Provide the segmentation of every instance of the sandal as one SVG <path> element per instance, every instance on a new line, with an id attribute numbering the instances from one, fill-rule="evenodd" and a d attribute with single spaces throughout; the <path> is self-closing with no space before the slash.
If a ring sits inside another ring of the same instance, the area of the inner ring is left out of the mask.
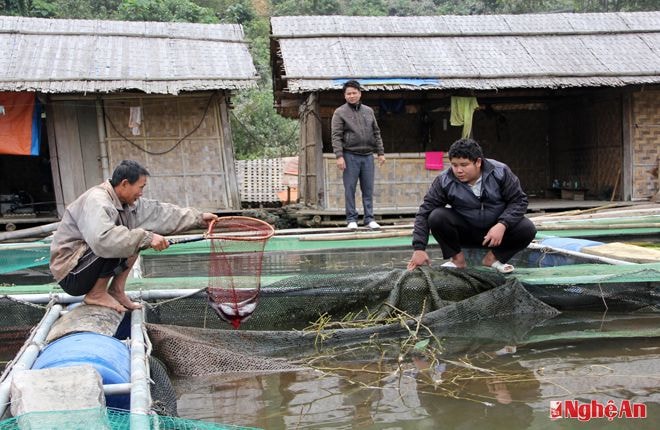
<path id="1" fill-rule="evenodd" d="M 511 264 L 501 263 L 500 261 L 496 260 L 495 262 L 491 264 L 491 267 L 498 271 L 500 273 L 505 274 L 513 272 L 516 269 Z"/>

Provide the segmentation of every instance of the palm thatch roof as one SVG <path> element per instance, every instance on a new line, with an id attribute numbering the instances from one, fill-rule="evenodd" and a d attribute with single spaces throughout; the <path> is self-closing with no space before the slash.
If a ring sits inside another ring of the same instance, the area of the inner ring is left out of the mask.
<path id="1" fill-rule="evenodd" d="M 257 75 L 240 25 L 80 20 L 63 20 L 0 16 L 0 91 L 38 91 L 47 93 L 96 92 L 110 92 L 129 89 L 141 90 L 147 93 L 176 94 L 182 91 L 221 89 L 238 89 L 255 86 Z"/>
<path id="2" fill-rule="evenodd" d="M 491 90 L 507 88 L 546 88 L 600 86 L 623 86 L 633 84 L 660 83 L 660 12 L 637 12 L 633 13 L 550 14 L 400 17 L 297 16 L 271 17 L 275 87 L 279 91 L 297 93 L 339 88 L 346 78 L 368 80 L 370 89 L 458 89 Z"/>

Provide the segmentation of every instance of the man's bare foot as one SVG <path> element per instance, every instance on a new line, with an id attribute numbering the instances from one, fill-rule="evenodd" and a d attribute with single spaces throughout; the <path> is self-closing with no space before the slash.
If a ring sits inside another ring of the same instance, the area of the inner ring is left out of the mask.
<path id="1" fill-rule="evenodd" d="M 467 263 L 463 252 L 459 252 L 459 253 L 451 257 L 451 262 L 456 266 L 454 267 L 459 268 L 463 269 L 467 267 Z"/>
<path id="2" fill-rule="evenodd" d="M 451 260 L 453 264 L 454 264 L 456 268 L 464 269 L 467 268 L 467 265 L 465 261 L 464 260 L 460 263 L 455 262 L 457 261 Z"/>
<path id="3" fill-rule="evenodd" d="M 486 254 L 482 260 L 482 265 L 487 267 L 491 267 L 492 265 L 497 259 L 494 254 L 490 251 L 486 253 Z"/>
<path id="4" fill-rule="evenodd" d="M 127 308 L 125 307 L 113 297 L 106 293 L 105 294 L 91 295 L 86 295 L 83 300 L 84 303 L 88 305 L 94 305 L 106 307 L 110 308 L 120 313 L 126 312 Z"/>
<path id="5" fill-rule="evenodd" d="M 109 290 L 109 294 L 119 303 L 125 308 L 129 310 L 140 309 L 142 308 L 142 304 L 131 301 L 129 297 L 125 294 L 123 294 Z"/>

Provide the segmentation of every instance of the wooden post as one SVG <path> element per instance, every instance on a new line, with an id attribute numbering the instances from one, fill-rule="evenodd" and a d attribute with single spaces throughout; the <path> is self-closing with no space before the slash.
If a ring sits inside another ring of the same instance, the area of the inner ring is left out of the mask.
<path id="1" fill-rule="evenodd" d="M 45 103 L 46 115 L 46 127 L 50 159 L 50 164 L 53 182 L 53 188 L 55 196 L 57 212 L 60 219 L 63 215 L 66 207 L 66 202 L 63 193 L 63 187 L 59 164 L 59 154 L 57 144 L 55 129 L 54 110 L 49 98 L 47 103 Z"/>
<path id="2" fill-rule="evenodd" d="M 299 165 L 299 173 L 300 201 L 311 206 L 319 206 L 323 200 L 323 169 L 322 146 L 322 135 L 318 97 L 318 93 L 311 93 L 300 107 L 299 116 L 300 120 Z"/>
<path id="3" fill-rule="evenodd" d="M 633 121 L 632 96 L 629 92 L 625 92 L 622 98 L 622 139 L 623 147 L 622 162 L 621 195 L 621 201 L 631 201 L 633 192 L 633 131 L 634 123 Z"/>
<path id="4" fill-rule="evenodd" d="M 238 184 L 236 179 L 235 158 L 233 140 L 231 131 L 227 100 L 226 95 L 223 93 L 222 95 L 213 106 L 213 111 L 217 112 L 215 116 L 219 121 L 219 128 L 221 131 L 221 149 L 223 164 L 224 178 L 227 184 L 228 202 L 228 207 L 236 209 L 241 209 L 240 193 L 238 189 Z"/>
<path id="5" fill-rule="evenodd" d="M 60 180 L 64 205 L 66 206 L 75 200 L 81 194 L 86 191 L 84 177 L 84 163 L 81 145 L 79 124 L 76 106 L 74 102 L 61 101 L 52 104 L 52 108 L 50 110 L 57 149 L 57 154 L 59 169 Z"/>

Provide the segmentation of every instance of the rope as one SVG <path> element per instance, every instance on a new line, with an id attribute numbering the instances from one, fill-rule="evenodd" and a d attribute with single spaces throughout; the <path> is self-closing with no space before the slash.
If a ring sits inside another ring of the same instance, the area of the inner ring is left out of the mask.
<path id="1" fill-rule="evenodd" d="M 213 93 L 209 98 L 204 111 L 202 117 L 199 122 L 191 131 L 181 138 L 170 148 L 164 151 L 158 152 L 149 151 L 122 134 L 117 128 L 111 119 L 107 114 L 104 108 L 104 116 L 113 129 L 121 138 L 135 147 L 140 150 L 150 155 L 163 155 L 168 153 L 172 151 L 179 146 L 181 142 L 182 142 L 190 136 L 197 131 L 202 124 L 205 119 L 212 101 L 216 93 Z"/>
<path id="2" fill-rule="evenodd" d="M 147 307 L 148 309 L 152 310 L 157 308 L 162 305 L 166 304 L 180 300 L 196 295 L 201 292 L 206 290 L 207 286 L 199 289 L 184 295 L 166 300 L 153 304 L 148 303 L 143 301 L 143 302 Z"/>

